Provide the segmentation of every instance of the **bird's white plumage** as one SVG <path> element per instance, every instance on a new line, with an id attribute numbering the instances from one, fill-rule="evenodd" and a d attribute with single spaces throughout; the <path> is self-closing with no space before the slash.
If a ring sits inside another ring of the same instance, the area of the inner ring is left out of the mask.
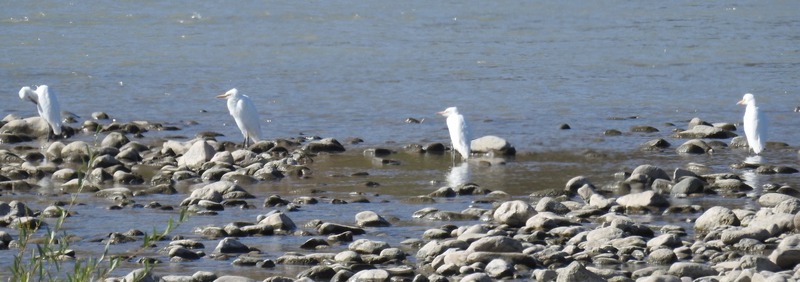
<path id="1" fill-rule="evenodd" d="M 754 96 L 748 93 L 743 96 L 742 100 L 737 103 L 746 106 L 743 118 L 743 127 L 748 144 L 755 154 L 759 154 L 764 149 L 767 136 L 767 120 L 763 113 L 758 110 Z"/>
<path id="2" fill-rule="evenodd" d="M 459 152 L 463 160 L 468 160 L 470 153 L 470 141 L 471 143 L 469 128 L 464 116 L 459 113 L 457 107 L 449 107 L 443 111 L 436 113 L 446 117 L 446 122 L 449 132 L 453 149 Z"/>
<path id="3" fill-rule="evenodd" d="M 49 90 L 48 85 L 40 85 L 34 90 L 27 86 L 21 88 L 19 92 L 20 99 L 26 100 L 27 99 L 37 105 L 37 109 L 39 116 L 47 122 L 53 131 L 53 134 L 60 135 L 62 131 L 62 124 L 60 116 L 60 106 L 55 93 Z"/>
<path id="4" fill-rule="evenodd" d="M 230 114 L 234 119 L 239 129 L 244 137 L 244 144 L 247 145 L 251 139 L 254 143 L 259 141 L 262 133 L 258 116 L 255 106 L 249 96 L 239 93 L 237 89 L 234 88 L 221 95 L 217 96 L 217 98 L 227 98 L 227 106 Z"/>

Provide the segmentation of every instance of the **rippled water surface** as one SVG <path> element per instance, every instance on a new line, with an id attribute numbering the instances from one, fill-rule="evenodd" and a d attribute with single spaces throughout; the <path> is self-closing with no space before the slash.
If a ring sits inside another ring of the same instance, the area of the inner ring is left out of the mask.
<path id="1" fill-rule="evenodd" d="M 36 109 L 15 96 L 22 85 L 48 84 L 59 96 L 61 107 L 86 119 L 95 111 L 103 111 L 120 121 L 148 120 L 179 126 L 180 132 L 145 132 L 145 137 L 192 137 L 199 131 L 216 131 L 226 135 L 219 139 L 239 142 L 239 134 L 218 94 L 235 87 L 256 101 L 266 138 L 292 137 L 302 134 L 337 138 L 360 137 L 366 141 L 343 155 L 316 157 L 311 179 L 291 179 L 248 186 L 258 210 L 227 210 L 217 217 L 194 217 L 177 231 L 189 234 L 193 226 L 220 225 L 236 220 L 253 221 L 257 214 L 269 212 L 260 205 L 266 195 L 279 194 L 289 198 L 325 190 L 321 197 L 347 197 L 350 192 L 365 192 L 373 203 L 336 206 L 321 204 L 290 215 L 299 225 L 316 218 L 351 224 L 354 213 L 367 209 L 395 218 L 395 228 L 370 230 L 367 237 L 385 240 L 395 247 L 405 238 L 418 238 L 425 229 L 446 223 L 415 220 L 409 215 L 425 205 L 403 204 L 406 196 L 425 194 L 447 184 L 448 179 L 467 179 L 491 190 L 503 190 L 518 198 L 545 189 L 560 189 L 571 176 L 585 174 L 598 184 L 612 183 L 614 172 L 627 171 L 648 162 L 670 170 L 692 162 L 708 165 L 710 172 L 743 172 L 728 168 L 748 156 L 744 150 L 725 149 L 712 156 L 677 156 L 674 151 L 638 153 L 636 147 L 648 139 L 665 138 L 675 147 L 684 141 L 668 138 L 671 131 L 696 116 L 711 122 L 740 122 L 744 108 L 734 104 L 747 92 L 753 92 L 771 122 L 769 139 L 796 146 L 800 99 L 800 33 L 799 2 L 790 1 L 740 1 L 735 3 L 604 1 L 300 1 L 274 2 L 118 1 L 106 3 L 82 2 L 21 1 L 5 4 L 0 13 L 0 90 L 6 95 L 0 104 L 0 114 L 32 117 Z M 448 156 L 391 155 L 402 162 L 400 166 L 377 165 L 359 152 L 367 147 L 380 146 L 398 149 L 406 143 L 448 142 L 443 119 L 433 113 L 456 105 L 471 123 L 473 136 L 499 135 L 515 145 L 520 154 L 501 165 L 487 166 L 473 163 L 467 168 L 453 167 Z M 80 214 L 91 214 L 91 219 L 68 226 L 86 240 L 111 232 L 137 228 L 146 230 L 176 214 L 137 210 L 109 213 L 101 203 L 77 207 Z M 273 258 L 297 247 L 307 238 L 289 237 L 244 238 Z M 797 166 L 797 147 L 767 151 L 763 157 L 770 163 Z M 188 273 L 218 264 L 206 261 L 165 266 L 161 273 Z M 21 199 L 40 209 L 54 200 L 31 195 L 2 193 L 0 200 Z M 757 176 L 749 183 L 757 187 L 766 182 L 797 184 L 797 176 Z M 470 197 L 437 202 L 438 208 L 459 211 L 473 203 Z M 755 205 L 747 199 L 693 199 L 708 204 Z M 245 270 L 250 276 L 263 278 L 264 272 L 295 273 L 303 269 L 281 266 L 273 270 Z M 136 199 L 142 203 L 157 201 L 176 205 L 185 195 Z M 632 125 L 651 125 L 661 130 L 657 133 L 629 133 Z M 103 246 L 83 240 L 76 243 L 99 253 Z M 622 130 L 623 136 L 603 136 L 606 129 Z M 409 116 L 424 121 L 418 125 L 403 122 Z M 113 251 L 124 252 L 134 246 L 114 246 Z M 215 241 L 206 241 L 206 252 L 213 250 Z M 558 130 L 560 123 L 568 123 L 572 130 Z M 365 181 L 376 181 L 382 186 L 366 187 Z M 365 170 L 368 177 L 347 176 Z M 98 202 L 87 195 L 82 201 Z M 92 136 L 75 136 L 90 141 Z"/>

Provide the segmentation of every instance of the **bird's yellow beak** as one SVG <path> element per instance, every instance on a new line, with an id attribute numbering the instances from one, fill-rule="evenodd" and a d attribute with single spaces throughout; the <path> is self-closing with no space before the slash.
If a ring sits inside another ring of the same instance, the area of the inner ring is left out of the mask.
<path id="1" fill-rule="evenodd" d="M 739 101 L 738 100 L 737 105 L 742 105 L 746 104 L 746 103 L 744 99 Z"/>
<path id="2" fill-rule="evenodd" d="M 225 93 L 222 94 L 218 95 L 217 94 L 216 98 L 225 98 L 229 96 L 229 94 Z"/>
<path id="3" fill-rule="evenodd" d="M 444 111 L 440 111 L 440 112 L 435 113 L 438 115 L 444 115 Z"/>

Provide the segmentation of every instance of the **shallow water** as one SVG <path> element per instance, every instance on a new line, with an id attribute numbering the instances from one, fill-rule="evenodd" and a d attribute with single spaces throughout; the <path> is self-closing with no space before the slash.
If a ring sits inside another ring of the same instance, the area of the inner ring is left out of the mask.
<path id="1" fill-rule="evenodd" d="M 795 126 L 800 115 L 792 110 L 800 104 L 797 83 L 800 71 L 798 3 L 749 1 L 727 4 L 680 1 L 657 3 L 620 1 L 604 2 L 566 1 L 535 3 L 463 1 L 335 2 L 196 3 L 192 1 L 91 3 L 60 3 L 25 1 L 0 8 L 0 89 L 9 96 L 0 103 L 0 114 L 35 115 L 35 107 L 15 97 L 22 85 L 47 84 L 58 93 L 62 108 L 88 119 L 93 111 L 105 111 L 119 121 L 145 120 L 177 125 L 182 131 L 145 133 L 146 138 L 178 135 L 190 138 L 200 131 L 217 131 L 226 135 L 219 140 L 241 140 L 223 102 L 212 97 L 234 86 L 251 97 L 259 109 L 266 139 L 314 134 L 341 140 L 353 136 L 365 139 L 364 145 L 348 145 L 348 154 L 316 156 L 311 178 L 258 183 L 245 188 L 257 196 L 254 210 L 227 209 L 218 216 L 194 216 L 175 232 L 190 236 L 194 226 L 222 225 L 235 220 L 255 220 L 255 216 L 270 211 L 260 206 L 265 197 L 276 193 L 287 198 L 324 191 L 313 196 L 347 198 L 351 192 L 365 193 L 372 203 L 340 205 L 319 204 L 288 215 L 299 225 L 313 219 L 352 224 L 356 212 L 367 209 L 395 218 L 392 229 L 370 229 L 366 238 L 385 240 L 395 247 L 405 238 L 419 238 L 424 230 L 447 223 L 411 219 L 411 213 L 428 205 L 405 204 L 405 197 L 428 193 L 451 182 L 468 180 L 490 190 L 501 190 L 519 198 L 550 189 L 561 189 L 572 176 L 587 175 L 597 186 L 613 183 L 614 174 L 648 163 L 670 170 L 693 162 L 707 165 L 710 172 L 741 172 L 728 167 L 747 158 L 746 151 L 724 149 L 713 155 L 679 156 L 671 149 L 664 152 L 635 152 L 640 143 L 655 138 L 665 138 L 676 147 L 683 141 L 668 137 L 673 128 L 685 128 L 687 120 L 697 116 L 711 122 L 739 122 L 744 109 L 735 104 L 745 92 L 754 92 L 762 110 L 771 118 L 770 139 L 796 145 Z M 400 166 L 378 165 L 360 153 L 364 148 L 379 146 L 399 150 L 404 143 L 447 142 L 444 120 L 433 113 L 457 105 L 471 124 L 474 137 L 493 134 L 508 139 L 520 153 L 503 164 L 488 166 L 475 162 L 453 169 L 449 156 L 394 154 Z M 108 203 L 83 194 L 85 205 L 75 208 L 81 219 L 66 227 L 86 240 L 134 228 L 148 231 L 156 224 L 160 230 L 173 213 L 131 208 L 107 212 Z M 277 236 L 242 239 L 273 259 L 287 251 L 294 251 L 307 237 Z M 295 274 L 304 268 L 280 265 L 272 270 L 233 267 L 214 271 L 262 278 L 271 273 Z M 220 266 L 219 262 L 202 261 L 159 266 L 159 274 L 185 274 Z M 756 207 L 749 198 L 706 198 L 672 200 L 709 205 Z M 769 164 L 797 165 L 797 148 L 768 151 L 763 155 Z M 2 192 L 0 200 L 20 199 L 37 209 L 56 200 L 27 193 Z M 748 183 L 757 188 L 772 181 L 798 187 L 797 175 L 758 175 Z M 471 205 L 489 209 L 488 204 L 475 204 L 472 197 L 460 197 L 435 204 L 439 209 L 459 211 Z M 138 204 L 153 201 L 176 205 L 187 195 L 136 198 Z M 74 248 L 96 256 L 103 245 L 80 240 Z M 628 133 L 631 125 L 654 125 L 660 133 Z M 113 253 L 123 253 L 135 247 L 126 244 L 111 247 Z M 654 223 L 686 221 L 681 217 L 671 218 L 654 217 Z M 602 136 L 606 129 L 619 129 L 624 136 Z M 405 124 L 408 117 L 423 119 L 421 124 Z M 207 254 L 213 250 L 215 241 L 205 241 Z M 368 172 L 368 177 L 349 177 L 353 172 Z M 0 276 L 6 276 L 6 260 L 1 261 Z M 560 123 L 569 123 L 572 130 L 557 130 Z M 379 182 L 379 187 L 366 187 L 366 181 Z M 73 139 L 93 140 L 93 136 L 83 135 Z M 137 265 L 126 264 L 120 275 Z M 334 246 L 331 253 L 347 246 Z"/>

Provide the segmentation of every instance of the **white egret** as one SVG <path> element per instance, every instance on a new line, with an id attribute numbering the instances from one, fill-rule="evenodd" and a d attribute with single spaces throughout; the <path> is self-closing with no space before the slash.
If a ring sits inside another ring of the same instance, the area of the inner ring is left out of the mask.
<path id="1" fill-rule="evenodd" d="M 457 107 L 449 107 L 443 111 L 436 113 L 447 118 L 446 122 L 449 132 L 452 144 L 452 148 L 460 153 L 462 157 L 462 160 L 468 160 L 470 153 L 470 132 L 466 121 L 463 116 L 458 112 Z M 455 152 L 453 152 L 453 160 L 455 157 Z"/>
<path id="2" fill-rule="evenodd" d="M 225 93 L 217 96 L 217 98 L 227 98 L 227 106 L 230 113 L 244 137 L 243 146 L 249 146 L 249 141 L 258 142 L 261 137 L 261 129 L 257 111 L 251 99 L 246 95 L 240 94 L 236 88 L 233 88 Z"/>
<path id="3" fill-rule="evenodd" d="M 753 149 L 754 154 L 759 154 L 765 147 L 767 127 L 767 120 L 763 113 L 760 112 L 756 104 L 755 98 L 752 94 L 748 93 L 743 96 L 743 99 L 736 104 L 747 106 L 743 117 L 743 127 L 746 138 L 748 142 L 748 146 Z"/>
<path id="4" fill-rule="evenodd" d="M 55 135 L 60 135 L 62 132 L 62 124 L 60 114 L 60 107 L 55 93 L 50 91 L 48 85 L 40 85 L 34 90 L 27 86 L 21 88 L 19 95 L 20 99 L 28 100 L 37 105 L 37 109 L 39 116 L 45 120 Z M 47 141 L 51 140 L 51 133 L 49 129 L 48 132 Z"/>

